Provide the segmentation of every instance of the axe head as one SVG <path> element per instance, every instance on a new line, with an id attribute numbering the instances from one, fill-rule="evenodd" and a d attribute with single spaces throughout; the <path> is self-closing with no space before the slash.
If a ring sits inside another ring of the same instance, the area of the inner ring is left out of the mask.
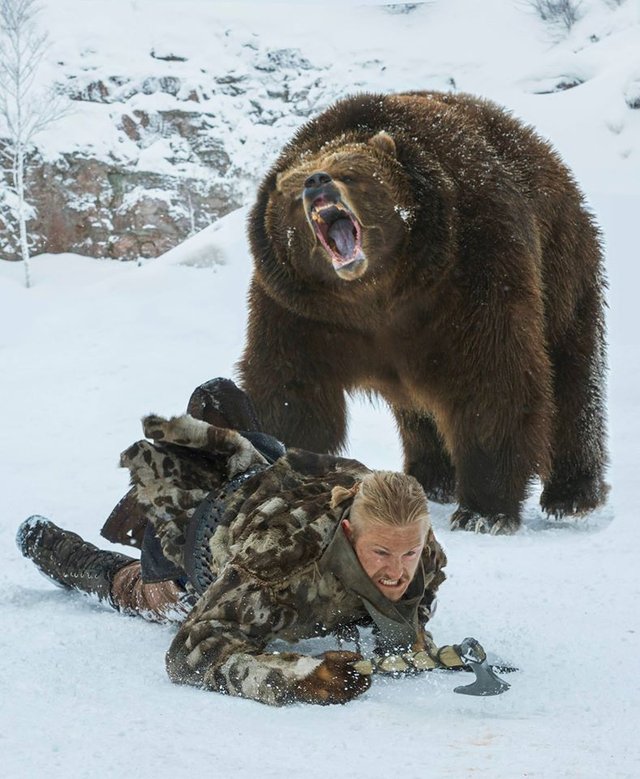
<path id="1" fill-rule="evenodd" d="M 475 673 L 476 679 L 472 684 L 454 688 L 454 693 L 479 696 L 488 696 L 499 695 L 510 688 L 510 684 L 498 677 L 488 664 L 485 651 L 476 639 L 466 638 L 461 644 L 455 647 L 461 658 Z"/>

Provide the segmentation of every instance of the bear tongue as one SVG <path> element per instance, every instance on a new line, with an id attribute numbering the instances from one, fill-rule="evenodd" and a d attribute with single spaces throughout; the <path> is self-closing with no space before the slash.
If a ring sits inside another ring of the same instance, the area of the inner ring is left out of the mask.
<path id="1" fill-rule="evenodd" d="M 345 259 L 351 258 L 354 252 L 356 243 L 354 233 L 353 225 L 350 219 L 342 218 L 333 223 L 328 231 L 328 237 L 332 239 L 335 245 L 337 252 Z"/>

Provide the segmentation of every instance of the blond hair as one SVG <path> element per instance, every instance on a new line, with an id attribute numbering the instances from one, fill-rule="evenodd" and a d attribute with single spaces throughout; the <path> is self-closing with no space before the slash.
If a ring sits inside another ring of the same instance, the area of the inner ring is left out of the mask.
<path id="1" fill-rule="evenodd" d="M 398 527 L 409 525 L 422 520 L 429 522 L 427 499 L 423 488 L 415 478 L 406 474 L 389 471 L 375 471 L 368 474 L 350 490 L 334 488 L 333 502 L 339 503 L 347 497 L 354 496 L 349 518 L 355 533 L 366 523 L 375 523 Z"/>

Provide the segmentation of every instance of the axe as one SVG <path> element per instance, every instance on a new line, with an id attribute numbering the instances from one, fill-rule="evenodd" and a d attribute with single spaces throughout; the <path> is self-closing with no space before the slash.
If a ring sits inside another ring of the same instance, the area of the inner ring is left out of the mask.
<path id="1" fill-rule="evenodd" d="M 455 647 L 460 657 L 475 673 L 476 679 L 472 684 L 455 687 L 453 692 L 466 695 L 487 696 L 499 695 L 510 688 L 510 684 L 497 676 L 488 663 L 486 653 L 480 643 L 475 638 L 465 638 L 461 644 Z"/>
<path id="2" fill-rule="evenodd" d="M 475 673 L 476 680 L 471 684 L 454 688 L 455 693 L 485 697 L 501 694 L 510 688 L 510 684 L 498 677 L 487 661 L 485 650 L 475 638 L 465 638 L 461 644 L 453 647 L 460 660 Z M 446 668 L 434 657 L 425 651 L 407 653 L 400 655 L 390 655 L 380 658 L 364 659 L 353 663 L 354 670 L 364 675 L 369 675 L 375 673 L 392 674 L 433 670 L 437 668 Z M 505 668 L 505 670 L 517 670 L 514 668 Z"/>

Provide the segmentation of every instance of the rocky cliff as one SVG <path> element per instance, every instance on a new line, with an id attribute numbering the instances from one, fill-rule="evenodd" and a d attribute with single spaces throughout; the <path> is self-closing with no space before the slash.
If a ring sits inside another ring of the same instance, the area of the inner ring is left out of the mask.
<path id="1" fill-rule="evenodd" d="M 157 256 L 240 205 L 260 178 L 255 166 L 263 167 L 288 133 L 314 109 L 330 102 L 326 89 L 319 86 L 319 71 L 297 49 L 263 50 L 256 41 L 230 41 L 226 45 L 243 51 L 234 68 L 197 68 L 196 75 L 186 52 L 150 50 L 148 57 L 148 75 L 105 74 L 105 65 L 92 66 L 96 52 L 85 51 L 79 69 L 61 61 L 57 88 L 68 96 L 72 108 L 62 125 L 87 125 L 79 144 L 76 135 L 56 155 L 43 155 L 38 148 L 31 151 L 27 175 L 28 201 L 35 210 L 29 229 L 32 253 L 73 251 L 88 256 L 122 259 Z M 4 223 L 0 220 L 0 255 L 10 259 L 18 258 L 18 239 L 5 211 Z"/>

